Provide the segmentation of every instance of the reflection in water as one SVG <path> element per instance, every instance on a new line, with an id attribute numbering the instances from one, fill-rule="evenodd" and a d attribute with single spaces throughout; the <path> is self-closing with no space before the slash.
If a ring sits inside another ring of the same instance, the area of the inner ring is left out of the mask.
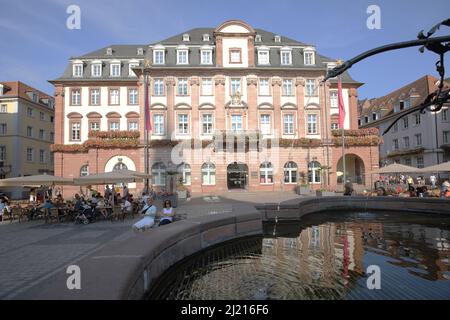
<path id="1" fill-rule="evenodd" d="M 380 213 L 323 213 L 305 217 L 301 223 L 295 222 L 272 224 L 264 224 L 264 237 L 252 237 L 229 243 L 203 252 L 190 258 L 167 271 L 158 281 L 150 294 L 149 299 L 450 299 L 450 216 Z M 364 273 L 369 265 L 378 265 L 381 270 L 381 290 L 369 290 L 366 285 L 368 275 Z"/>

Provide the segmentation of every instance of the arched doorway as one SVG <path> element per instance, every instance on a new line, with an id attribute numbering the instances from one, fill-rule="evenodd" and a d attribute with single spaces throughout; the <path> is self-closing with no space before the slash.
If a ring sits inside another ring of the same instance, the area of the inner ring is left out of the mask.
<path id="1" fill-rule="evenodd" d="M 345 154 L 345 163 L 346 171 L 345 169 L 346 179 L 351 181 L 353 183 L 365 185 L 365 166 L 363 160 L 358 156 L 354 154 Z M 337 183 L 343 183 L 343 158 L 341 157 L 338 162 L 337 167 L 337 172 L 342 174 L 337 176 Z"/>
<path id="2" fill-rule="evenodd" d="M 230 164 L 229 164 L 227 168 L 227 185 L 229 190 L 236 189 L 246 189 L 247 187 L 248 175 L 248 167 L 246 164 L 242 163 L 235 162 Z"/>

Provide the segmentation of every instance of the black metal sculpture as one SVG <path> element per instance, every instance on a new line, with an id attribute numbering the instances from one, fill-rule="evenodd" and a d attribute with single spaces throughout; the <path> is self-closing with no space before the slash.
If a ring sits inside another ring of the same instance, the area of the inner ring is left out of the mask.
<path id="1" fill-rule="evenodd" d="M 440 81 L 437 90 L 426 97 L 419 107 L 408 111 L 397 117 L 383 133 L 384 136 L 400 119 L 409 114 L 415 112 L 419 109 L 421 113 L 425 113 L 427 108 L 432 112 L 437 112 L 442 109 L 443 104 L 450 100 L 450 89 L 444 89 L 445 70 L 444 63 L 444 56 L 446 52 L 450 51 L 450 35 L 438 37 L 430 37 L 443 25 L 450 27 L 450 19 L 447 19 L 434 26 L 428 31 L 426 35 L 421 30 L 419 33 L 416 40 L 402 42 L 381 46 L 365 52 L 355 57 L 328 71 L 327 75 L 323 81 L 325 81 L 341 74 L 358 62 L 371 56 L 388 51 L 417 46 L 422 46 L 418 49 L 422 53 L 426 49 L 439 55 L 439 59 L 436 63 L 436 69 L 440 77 Z"/>

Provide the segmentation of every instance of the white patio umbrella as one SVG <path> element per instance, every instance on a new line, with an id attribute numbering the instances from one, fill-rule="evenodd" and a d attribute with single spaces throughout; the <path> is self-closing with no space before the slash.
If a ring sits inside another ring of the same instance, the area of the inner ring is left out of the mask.
<path id="1" fill-rule="evenodd" d="M 450 172 L 450 162 L 445 162 L 443 163 L 427 167 L 420 169 L 420 172 Z"/>
<path id="2" fill-rule="evenodd" d="M 45 174 L 41 175 L 35 175 L 18 177 L 5 179 L 0 179 L 0 187 L 28 186 L 41 186 L 64 185 L 73 185 L 74 182 L 73 179 L 66 178 L 50 175 Z"/>
<path id="3" fill-rule="evenodd" d="M 372 173 L 386 174 L 393 173 L 416 173 L 420 172 L 421 169 L 405 165 L 394 163 L 378 169 L 373 171 Z"/>
<path id="4" fill-rule="evenodd" d="M 74 179 L 75 185 L 86 185 L 109 184 L 122 183 L 137 182 L 147 178 L 151 179 L 151 175 L 140 172 L 129 170 L 118 170 L 114 171 L 89 175 Z"/>

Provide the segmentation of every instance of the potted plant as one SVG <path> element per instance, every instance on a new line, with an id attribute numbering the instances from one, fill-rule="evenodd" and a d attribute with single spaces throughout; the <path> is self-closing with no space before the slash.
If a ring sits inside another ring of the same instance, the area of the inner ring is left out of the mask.
<path id="1" fill-rule="evenodd" d="M 334 196 L 336 195 L 334 191 L 330 191 L 324 188 L 319 188 L 321 189 L 316 190 L 316 196 L 322 196 L 320 197 L 327 196 Z"/>
<path id="2" fill-rule="evenodd" d="M 184 178 L 180 177 L 177 184 L 177 190 L 178 198 L 182 199 L 186 199 L 187 197 L 187 189 L 183 182 L 183 179 Z"/>
<path id="3" fill-rule="evenodd" d="M 300 172 L 299 176 L 299 180 L 297 184 L 296 191 L 297 194 L 302 195 L 309 195 L 311 191 L 309 184 L 307 182 L 306 176 L 305 172 Z"/>

